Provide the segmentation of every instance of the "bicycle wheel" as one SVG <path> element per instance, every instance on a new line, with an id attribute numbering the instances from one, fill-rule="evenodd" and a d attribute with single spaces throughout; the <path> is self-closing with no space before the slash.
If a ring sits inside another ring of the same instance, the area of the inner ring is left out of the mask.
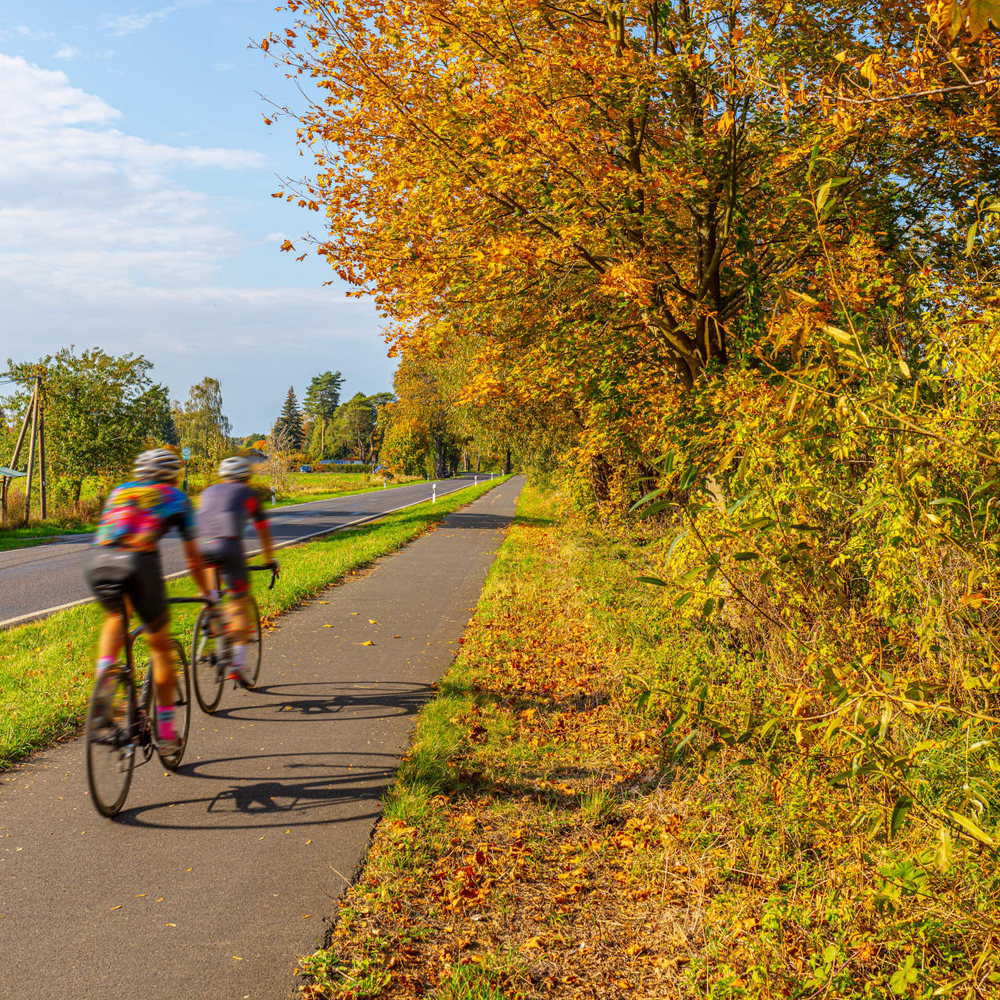
<path id="1" fill-rule="evenodd" d="M 259 608 L 254 596 L 248 596 L 247 601 L 248 620 L 247 639 L 247 656 L 245 668 L 246 675 L 249 679 L 246 685 L 247 689 L 254 689 L 258 681 L 262 658 L 262 628 Z"/>
<path id="2" fill-rule="evenodd" d="M 205 713 L 212 714 L 217 708 L 221 700 L 225 678 L 224 674 L 223 651 L 219 636 L 211 633 L 221 628 L 221 623 L 216 617 L 213 625 L 213 611 L 204 606 L 199 613 L 192 638 L 190 671 L 193 676 L 195 693 L 199 705 Z"/>
<path id="3" fill-rule="evenodd" d="M 116 665 L 116 679 L 108 697 L 99 697 L 97 685 L 91 697 L 85 723 L 86 765 L 88 784 L 95 807 L 102 816 L 114 817 L 123 806 L 130 786 L 135 759 L 135 723 L 134 700 L 131 696 L 132 681 L 124 676 Z"/>
<path id="4" fill-rule="evenodd" d="M 155 690 L 151 669 L 147 669 L 142 691 L 142 699 L 150 723 L 154 745 L 163 765 L 172 770 L 176 769 L 180 764 L 187 746 L 191 708 L 191 679 L 185 652 L 180 642 L 175 638 L 171 638 L 171 645 L 174 657 L 175 676 L 174 713 L 174 728 L 180 740 L 180 747 L 173 754 L 166 754 L 161 751 L 158 735 Z"/>

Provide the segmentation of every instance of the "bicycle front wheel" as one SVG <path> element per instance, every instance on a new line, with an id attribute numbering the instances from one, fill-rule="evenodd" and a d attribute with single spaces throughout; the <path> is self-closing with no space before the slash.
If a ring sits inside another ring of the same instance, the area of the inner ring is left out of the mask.
<path id="1" fill-rule="evenodd" d="M 152 682 L 152 669 L 148 670 L 143 689 L 144 703 L 151 727 L 154 745 L 163 765 L 172 770 L 176 769 L 180 764 L 187 746 L 190 723 L 191 703 L 191 680 L 186 655 L 182 645 L 175 637 L 170 639 L 174 663 L 174 726 L 179 742 L 177 750 L 171 753 L 165 753 L 161 746 L 157 725 L 155 686 Z"/>
<path id="2" fill-rule="evenodd" d="M 191 673 L 193 677 L 195 694 L 202 711 L 211 715 L 217 708 L 221 700 L 225 678 L 222 651 L 222 644 L 213 632 L 221 632 L 222 624 L 217 614 L 207 607 L 203 607 L 198 616 L 192 638 L 191 653 Z"/>
<path id="3" fill-rule="evenodd" d="M 113 682 L 97 684 L 91 697 L 85 723 L 86 765 L 88 785 L 95 807 L 100 814 L 109 818 L 115 816 L 123 806 L 130 786 L 135 759 L 135 741 L 136 723 L 131 678 L 126 678 L 115 665 Z"/>
<path id="4" fill-rule="evenodd" d="M 248 618 L 247 641 L 247 656 L 245 668 L 245 673 L 247 678 L 246 687 L 253 690 L 256 686 L 261 668 L 262 656 L 262 627 L 258 603 L 253 596 L 248 596 L 247 601 Z"/>

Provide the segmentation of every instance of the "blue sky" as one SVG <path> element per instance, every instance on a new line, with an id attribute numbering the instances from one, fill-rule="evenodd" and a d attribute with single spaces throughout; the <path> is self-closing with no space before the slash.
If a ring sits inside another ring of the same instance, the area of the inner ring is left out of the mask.
<path id="1" fill-rule="evenodd" d="M 300 264 L 277 247 L 322 224 L 322 218 L 271 198 L 279 176 L 300 176 L 309 163 L 296 152 L 293 124 L 285 118 L 265 126 L 260 92 L 278 104 L 297 104 L 302 96 L 249 42 L 286 26 L 286 16 L 260 0 L 185 0 L 137 5 L 108 0 L 86 3 L 52 0 L 44 5 L 22 5 L 0 20 L 0 149 L 0 370 L 8 359 L 29 360 L 71 344 L 142 353 L 155 363 L 154 375 L 180 400 L 205 374 L 221 379 L 226 411 L 237 434 L 265 431 L 275 419 L 290 384 L 301 397 L 312 375 L 330 369 L 345 373 L 345 394 L 390 389 L 394 363 L 387 358 L 377 315 L 369 302 L 346 298 L 341 284 L 323 287 L 333 272 L 313 253 Z"/>

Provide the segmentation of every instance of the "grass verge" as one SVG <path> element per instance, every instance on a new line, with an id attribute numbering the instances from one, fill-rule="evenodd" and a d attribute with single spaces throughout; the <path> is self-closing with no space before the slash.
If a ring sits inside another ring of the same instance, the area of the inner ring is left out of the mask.
<path id="1" fill-rule="evenodd" d="M 0 632 L 0 769 L 8 767 L 45 746 L 76 733 L 83 718 L 91 688 L 96 635 L 104 614 L 96 605 L 84 605 L 54 614 L 44 620 Z M 504 481 L 500 478 L 439 498 L 436 504 L 424 503 L 331 536 L 281 550 L 282 577 L 272 592 L 259 582 L 267 574 L 254 574 L 255 592 L 264 616 L 274 616 L 294 607 L 319 590 L 401 547 L 434 523 Z M 190 635 L 196 610 L 183 606 L 174 613 L 174 631 L 183 638 Z M 170 596 L 190 596 L 196 589 L 188 578 L 168 582 Z"/>
<path id="2" fill-rule="evenodd" d="M 867 797 L 883 795 L 881 783 L 846 790 L 817 772 L 800 781 L 791 769 L 796 760 L 761 756 L 752 743 L 727 745 L 719 734 L 789 698 L 787 686 L 764 659 L 730 648 L 685 623 L 659 589 L 638 583 L 659 541 L 625 540 L 563 518 L 558 502 L 528 487 L 521 494 L 517 518 L 494 564 L 460 654 L 419 717 L 415 741 L 389 792 L 363 869 L 341 902 L 328 947 L 302 960 L 309 999 L 426 996 L 451 1000 L 532 1000 L 551 997 L 800 1000 L 999 996 L 1000 982 L 988 962 L 996 941 L 1000 876 L 981 845 L 950 839 L 934 851 L 908 823 L 890 831 L 862 825 Z M 715 725 L 693 722 L 655 693 L 676 684 L 722 705 Z"/>
<path id="3" fill-rule="evenodd" d="M 32 523 L 29 527 L 0 529 L 0 551 L 29 547 L 44 544 L 61 535 L 86 533 L 94 529 L 92 525 L 77 525 L 67 526 L 62 524 L 42 523 Z"/>

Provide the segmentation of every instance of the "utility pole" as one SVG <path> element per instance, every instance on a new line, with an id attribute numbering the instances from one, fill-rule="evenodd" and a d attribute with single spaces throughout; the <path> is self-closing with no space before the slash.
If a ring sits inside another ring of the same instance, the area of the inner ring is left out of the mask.
<path id="1" fill-rule="evenodd" d="M 47 518 L 47 473 L 46 468 L 45 443 L 44 404 L 41 379 L 39 375 L 36 381 L 36 406 L 38 410 L 39 445 L 40 498 L 40 504 L 42 521 Z"/>
<path id="2" fill-rule="evenodd" d="M 38 380 L 37 379 L 31 403 L 32 416 L 31 435 L 29 443 L 29 453 L 27 471 L 27 481 L 25 497 L 24 524 L 28 526 L 30 518 L 31 495 L 34 471 L 35 453 L 38 425 Z"/>

